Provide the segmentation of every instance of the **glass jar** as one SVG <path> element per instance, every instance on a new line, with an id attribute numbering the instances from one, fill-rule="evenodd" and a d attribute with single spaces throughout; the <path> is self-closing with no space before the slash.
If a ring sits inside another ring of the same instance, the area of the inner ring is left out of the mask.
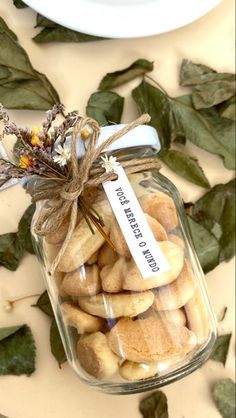
<path id="1" fill-rule="evenodd" d="M 46 202 L 39 203 L 32 224 L 32 233 L 36 252 L 41 263 L 48 292 L 69 363 L 81 379 L 92 387 L 110 393 L 124 394 L 135 393 L 160 387 L 187 375 L 200 366 L 209 356 L 216 338 L 216 322 L 207 295 L 203 273 L 192 244 L 182 201 L 176 188 L 171 182 L 157 171 L 146 170 L 140 173 L 132 174 L 128 177 L 155 243 L 165 258 L 168 268 L 156 272 L 151 253 L 143 253 L 145 262 L 153 269 L 151 276 L 143 278 L 126 241 L 126 229 L 119 225 L 102 186 L 98 188 L 93 207 L 103 218 L 105 231 L 113 245 L 107 242 L 102 234 L 97 230 L 92 233 L 81 213 L 78 211 L 77 225 L 65 252 L 53 276 L 48 274 L 50 265 L 60 248 L 65 237 L 68 227 L 68 218 L 56 232 L 43 238 L 34 234 L 34 223 Z M 154 156 L 161 148 L 155 129 L 147 126 L 140 126 L 115 143 L 107 150 L 107 154 L 118 157 L 119 162 L 128 159 Z M 121 125 L 101 128 L 100 142 L 119 129 Z M 78 137 L 78 158 L 82 156 L 85 148 Z"/>

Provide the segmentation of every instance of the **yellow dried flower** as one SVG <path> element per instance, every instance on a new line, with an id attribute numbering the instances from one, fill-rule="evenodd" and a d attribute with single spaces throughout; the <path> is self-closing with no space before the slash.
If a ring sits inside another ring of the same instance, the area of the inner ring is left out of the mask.
<path id="1" fill-rule="evenodd" d="M 21 168 L 26 169 L 30 167 L 32 167 L 33 163 L 33 161 L 26 155 L 22 155 L 21 157 L 20 155 L 19 166 Z"/>
<path id="2" fill-rule="evenodd" d="M 87 140 L 93 132 L 93 131 L 90 125 L 86 124 L 88 125 L 85 125 L 81 132 L 81 137 L 83 140 Z"/>

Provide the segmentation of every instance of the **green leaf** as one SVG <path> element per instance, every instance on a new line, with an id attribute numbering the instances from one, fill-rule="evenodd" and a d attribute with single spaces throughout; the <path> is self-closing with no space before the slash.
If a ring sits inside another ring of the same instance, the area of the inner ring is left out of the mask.
<path id="1" fill-rule="evenodd" d="M 27 325 L 22 325 L 16 332 L 12 334 L 0 341 L 0 375 L 20 375 L 25 374 L 28 376 L 32 374 L 35 370 L 35 345 L 31 330 Z"/>
<path id="2" fill-rule="evenodd" d="M 35 254 L 34 249 L 32 243 L 31 232 L 30 227 L 31 229 L 31 223 L 35 210 L 35 204 L 31 204 L 24 213 L 19 223 L 18 229 L 18 233 L 17 234 L 23 248 L 27 251 L 32 254 Z"/>
<path id="3" fill-rule="evenodd" d="M 53 355 L 57 361 L 59 365 L 59 368 L 66 360 L 66 356 L 63 345 L 61 339 L 58 329 L 55 319 L 53 319 L 51 324 L 50 333 L 50 339 L 51 351 Z"/>
<path id="4" fill-rule="evenodd" d="M 187 139 L 199 147 L 214 154 L 218 154 L 223 158 L 226 168 L 231 169 L 235 169 L 235 159 L 234 122 L 228 119 L 220 117 L 218 113 L 215 109 L 211 109 L 200 111 L 195 110 L 192 105 L 191 96 L 182 96 L 171 100 L 173 113 L 174 113 L 176 122 L 179 129 Z"/>
<path id="5" fill-rule="evenodd" d="M 223 418 L 235 418 L 235 383 L 230 379 L 219 379 L 215 384 L 213 388 L 212 395 L 213 393 L 213 398 L 219 411 Z"/>
<path id="6" fill-rule="evenodd" d="M 173 117 L 171 103 L 167 96 L 159 89 L 144 81 L 142 81 L 140 85 L 132 91 L 132 96 L 138 107 L 139 113 L 149 113 L 151 117 L 150 125 L 154 127 L 157 131 L 160 139 L 162 152 L 168 149 L 170 145 L 172 137 L 173 121 Z"/>
<path id="7" fill-rule="evenodd" d="M 218 336 L 212 352 L 210 358 L 211 359 L 215 361 L 220 362 L 224 365 L 225 365 L 227 358 L 230 342 L 232 334 L 227 334 L 219 336 Z"/>
<path id="8" fill-rule="evenodd" d="M 169 418 L 168 409 L 167 398 L 165 394 L 161 391 L 158 390 L 153 393 L 140 401 L 139 409 L 143 416 L 143 418 Z"/>
<path id="9" fill-rule="evenodd" d="M 73 42 L 82 43 L 87 42 L 100 41 L 106 39 L 106 38 L 99 37 L 74 31 L 64 27 L 58 25 L 55 27 L 47 27 L 45 28 L 34 37 L 33 40 L 38 43 L 61 42 Z"/>
<path id="10" fill-rule="evenodd" d="M 199 259 L 201 265 L 205 273 L 206 273 L 215 268 L 219 263 L 220 246 L 218 241 L 212 233 L 210 232 L 202 225 L 189 216 L 188 217 L 188 222 L 194 246 Z"/>
<path id="11" fill-rule="evenodd" d="M 8 269 L 12 271 L 16 270 L 23 256 L 23 249 L 21 244 L 16 233 L 8 233 L 6 234 L 0 235 L 0 266 L 3 266 Z"/>
<path id="12" fill-rule="evenodd" d="M 51 304 L 47 291 L 44 291 L 37 301 L 35 305 L 33 305 L 31 306 L 37 307 L 43 312 L 49 316 L 53 318 L 54 316 Z"/>
<path id="13" fill-rule="evenodd" d="M 22 325 L 18 326 L 6 327 L 0 328 L 0 341 L 1 341 L 9 336 L 13 334 L 22 327 L 20 326 Z"/>
<path id="14" fill-rule="evenodd" d="M 87 116 L 94 118 L 100 125 L 107 125 L 113 123 L 120 123 L 121 118 L 123 110 L 124 102 L 124 98 L 118 95 L 117 93 L 108 91 L 100 91 L 92 94 L 89 99 L 87 104 L 86 111 Z"/>
<path id="15" fill-rule="evenodd" d="M 184 86 L 193 86 L 193 91 L 192 98 L 195 109 L 208 108 L 223 102 L 231 98 L 235 93 L 235 75 L 230 73 L 218 73 L 210 68 L 206 66 L 199 64 L 195 64 L 187 60 L 183 60 L 180 72 L 180 84 Z"/>
<path id="16" fill-rule="evenodd" d="M 196 159 L 177 150 L 168 150 L 163 156 L 162 154 L 161 160 L 170 168 L 179 175 L 191 182 L 205 188 L 210 188 L 210 184 L 198 162 Z"/>
<path id="17" fill-rule="evenodd" d="M 29 6 L 27 5 L 21 0 L 13 0 L 13 4 L 14 4 L 16 8 L 21 9 L 26 8 Z"/>
<path id="18" fill-rule="evenodd" d="M 134 79 L 139 76 L 144 75 L 144 74 L 153 70 L 153 63 L 145 59 L 138 59 L 128 67 L 124 69 L 109 73 L 101 80 L 99 87 L 100 90 L 107 90 L 112 89 L 128 82 Z"/>
<path id="19" fill-rule="evenodd" d="M 45 75 L 38 72 L 32 67 L 28 56 L 24 49 L 20 46 L 16 40 L 11 34 L 9 29 L 0 24 L 0 42 L 1 46 L 0 51 L 0 67 L 8 70 L 9 72 L 8 77 L 0 78 L 0 101 L 6 108 L 42 110 L 47 110 L 53 106 L 53 104 L 60 102 L 60 99 L 57 93 Z"/>
<path id="20" fill-rule="evenodd" d="M 221 248 L 220 253 L 220 261 L 226 261 L 233 257 L 235 253 L 235 178 L 226 184 L 219 184 L 214 187 L 195 203 L 193 211 L 194 218 L 200 221 L 202 225 L 206 225 L 209 229 L 209 220 L 213 221 L 221 226 L 221 234 L 219 238 L 219 243 Z"/>

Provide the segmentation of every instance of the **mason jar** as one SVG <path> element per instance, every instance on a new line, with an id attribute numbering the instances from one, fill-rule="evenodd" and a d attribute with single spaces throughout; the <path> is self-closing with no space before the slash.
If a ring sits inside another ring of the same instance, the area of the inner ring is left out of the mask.
<path id="1" fill-rule="evenodd" d="M 117 193 L 109 198 L 109 192 L 105 184 L 97 187 L 91 207 L 103 218 L 105 235 L 95 228 L 92 232 L 79 208 L 76 227 L 64 253 L 53 275 L 49 274 L 51 264 L 60 249 L 68 230 L 69 219 L 65 218 L 64 222 L 55 232 L 43 237 L 35 235 L 34 224 L 46 202 L 38 203 L 32 223 L 32 234 L 36 252 L 41 264 L 48 292 L 68 361 L 81 380 L 90 386 L 108 393 L 127 394 L 140 392 L 160 387 L 186 376 L 200 366 L 208 359 L 216 338 L 216 321 L 207 294 L 204 276 L 191 239 L 182 200 L 176 187 L 158 171 L 146 168 L 141 172 L 119 176 L 115 181 L 108 182 Z M 106 150 L 107 160 L 111 157 L 116 157 L 122 168 L 122 162 L 134 159 L 155 157 L 161 147 L 155 128 L 141 125 L 119 139 Z M 99 139 L 100 143 L 124 125 L 115 125 L 102 128 Z M 121 221 L 116 212 L 117 205 L 122 202 L 126 201 L 125 220 Z M 78 161 L 83 155 L 87 145 L 78 137 L 77 149 Z M 132 191 L 123 190 L 122 176 Z"/>

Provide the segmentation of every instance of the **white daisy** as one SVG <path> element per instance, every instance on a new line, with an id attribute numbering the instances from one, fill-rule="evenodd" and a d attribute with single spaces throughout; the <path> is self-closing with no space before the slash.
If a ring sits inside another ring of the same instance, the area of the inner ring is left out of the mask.
<path id="1" fill-rule="evenodd" d="M 121 164 L 115 160 L 117 160 L 117 158 L 112 156 L 108 157 L 105 153 L 105 155 L 101 157 L 103 163 L 100 165 L 105 169 L 106 173 L 113 173 L 111 172 L 115 171 L 115 167 L 116 167 Z"/>
<path id="2" fill-rule="evenodd" d="M 69 145 L 68 144 L 64 144 L 63 146 L 59 144 L 55 149 L 55 151 L 57 154 L 58 155 L 54 155 L 53 158 L 54 162 L 55 162 L 61 166 L 65 166 L 70 159 L 71 157 L 71 149 Z"/>

